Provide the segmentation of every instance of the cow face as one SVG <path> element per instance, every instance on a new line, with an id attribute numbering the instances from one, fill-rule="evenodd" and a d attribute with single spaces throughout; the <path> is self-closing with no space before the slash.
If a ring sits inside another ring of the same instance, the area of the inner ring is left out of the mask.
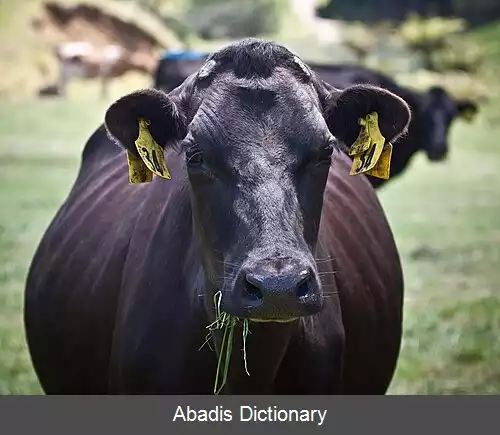
<path id="1" fill-rule="evenodd" d="M 440 87 L 433 87 L 424 95 L 421 112 L 423 129 L 425 138 L 421 143 L 430 161 L 439 161 L 446 158 L 448 151 L 448 134 L 453 121 L 458 117 L 462 117 L 469 121 L 474 116 L 477 111 L 477 107 L 474 102 L 467 100 L 454 100 L 445 90 Z"/>
<path id="2" fill-rule="evenodd" d="M 142 117 L 150 121 L 150 131 L 157 142 L 166 148 L 177 142 L 183 151 L 190 188 L 195 234 L 206 277 L 209 301 L 219 289 L 222 295 L 221 310 L 256 320 L 286 321 L 319 312 L 324 304 L 314 256 L 321 216 L 325 186 L 334 153 L 342 146 L 354 142 L 359 134 L 358 119 L 374 111 L 378 111 L 381 131 L 388 140 L 393 140 L 406 130 L 410 117 L 409 108 L 403 100 L 389 92 L 375 87 L 358 85 L 341 91 L 324 84 L 296 57 L 283 47 L 270 42 L 249 39 L 228 47 L 212 55 L 198 73 L 169 95 L 157 90 L 147 90 L 131 94 L 115 102 L 106 113 L 106 125 L 110 136 L 135 155 L 134 141 L 137 137 L 137 118 Z"/>

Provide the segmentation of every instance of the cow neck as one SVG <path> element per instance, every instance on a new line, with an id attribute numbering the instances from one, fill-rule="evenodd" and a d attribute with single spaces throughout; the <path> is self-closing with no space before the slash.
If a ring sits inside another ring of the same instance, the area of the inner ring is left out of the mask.
<path id="1" fill-rule="evenodd" d="M 409 105 L 412 113 L 412 117 L 408 128 L 408 132 L 405 136 L 406 140 L 398 142 L 402 142 L 397 154 L 393 154 L 393 159 L 399 160 L 392 165 L 394 169 L 402 168 L 399 170 L 402 171 L 410 161 L 421 146 L 422 145 L 418 142 L 422 136 L 423 128 L 421 117 L 421 95 L 411 91 L 403 90 L 399 90 L 398 93 Z M 395 146 L 399 146 L 397 142 L 396 142 Z M 398 172 L 393 174 L 397 175 Z"/>
<path id="2" fill-rule="evenodd" d="M 225 394 L 255 394 L 272 393 L 279 368 L 287 351 L 291 337 L 299 327 L 299 321 L 288 323 L 261 323 L 249 322 L 249 331 L 244 344 L 243 323 L 240 321 L 235 327 L 233 331 L 232 349 L 226 385 L 220 393 Z M 217 330 L 212 339 L 215 351 L 214 357 L 219 360 L 223 331 Z M 218 291 L 210 285 L 203 273 L 203 285 L 210 286 L 205 289 L 205 294 L 214 294 Z M 207 311 L 214 309 L 205 296 L 204 313 L 200 314 L 200 319 L 208 317 Z M 206 327 L 208 323 L 202 325 L 202 332 L 207 333 Z M 248 374 L 245 367 L 245 360 L 248 371 Z M 214 383 L 216 374 L 214 372 Z M 221 377 L 223 372 L 221 369 Z"/>
<path id="3" fill-rule="evenodd" d="M 243 342 L 243 321 L 235 326 L 233 333 L 232 349 L 227 381 L 221 394 L 253 394 L 272 393 L 276 376 L 288 347 L 292 334 L 299 326 L 297 321 L 290 323 L 249 323 L 249 333 L 246 338 L 246 343 Z M 200 304 L 196 304 L 198 311 L 197 316 L 200 320 L 201 333 L 206 335 L 207 331 L 206 326 L 214 319 L 208 320 L 208 312 L 213 309 L 213 305 L 205 296 L 202 309 Z M 215 346 L 214 358 L 219 359 L 223 331 L 217 330 L 211 341 Z M 201 283 L 205 295 L 216 294 L 218 290 L 209 283 L 202 271 Z M 246 373 L 245 364 L 245 352 L 247 366 L 250 376 Z M 202 319 L 207 319 L 205 324 Z"/>
<path id="4" fill-rule="evenodd" d="M 247 337 L 245 346 L 246 352 L 247 374 L 245 367 L 243 336 L 241 325 L 236 328 L 234 334 L 230 364 L 226 387 L 222 392 L 226 394 L 270 394 L 274 391 L 276 377 L 289 346 L 290 339 L 299 326 L 299 320 L 289 323 L 256 323 L 250 322 L 249 327 L 250 332 Z"/>

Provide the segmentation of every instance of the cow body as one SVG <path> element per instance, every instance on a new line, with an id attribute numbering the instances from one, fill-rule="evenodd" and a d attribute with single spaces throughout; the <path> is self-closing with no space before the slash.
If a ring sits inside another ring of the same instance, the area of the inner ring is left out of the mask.
<path id="1" fill-rule="evenodd" d="M 67 198 L 44 235 L 31 264 L 26 287 L 25 320 L 29 348 L 36 372 L 45 391 L 52 394 L 212 394 L 218 355 L 207 346 L 200 349 L 213 318 L 207 308 L 212 302 L 210 264 L 201 244 L 193 195 L 192 169 L 187 170 L 184 156 L 174 149 L 166 148 L 166 161 L 172 175 L 171 181 L 156 177 L 149 184 L 129 185 L 125 154 L 107 137 L 105 128 L 101 126 L 88 141 L 83 152 L 79 174 Z M 400 349 L 402 328 L 403 280 L 399 257 L 388 222 L 372 188 L 365 178 L 349 176 L 351 162 L 345 154 L 335 151 L 325 173 L 325 187 L 314 253 L 315 269 L 321 282 L 321 309 L 311 306 L 315 313 L 282 323 L 251 321 L 247 345 L 248 376 L 244 370 L 240 327 L 237 328 L 225 394 L 385 394 L 392 378 Z M 225 292 L 236 292 L 237 287 L 227 287 L 227 273 L 236 263 L 225 262 Z M 259 317 L 273 319 L 269 311 L 259 311 Z M 254 243 L 248 238 L 245 250 Z"/>

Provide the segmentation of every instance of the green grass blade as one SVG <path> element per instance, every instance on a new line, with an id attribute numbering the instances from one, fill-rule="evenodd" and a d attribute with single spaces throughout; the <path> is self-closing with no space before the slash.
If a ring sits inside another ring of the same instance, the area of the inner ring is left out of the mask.
<path id="1" fill-rule="evenodd" d="M 228 329 L 229 328 L 224 328 L 223 340 L 222 340 L 218 361 L 215 383 L 214 388 L 214 392 L 215 394 L 219 394 L 224 385 L 223 385 L 218 389 L 217 390 L 217 386 L 219 382 L 219 378 L 222 360 L 224 356 L 224 350 L 226 346 L 226 340 Z"/>
<path id="2" fill-rule="evenodd" d="M 249 321 L 248 319 L 244 319 L 243 324 L 243 346 L 244 360 L 245 370 L 248 376 L 250 376 L 250 374 L 248 370 L 247 359 L 246 346 L 246 342 L 249 331 Z"/>

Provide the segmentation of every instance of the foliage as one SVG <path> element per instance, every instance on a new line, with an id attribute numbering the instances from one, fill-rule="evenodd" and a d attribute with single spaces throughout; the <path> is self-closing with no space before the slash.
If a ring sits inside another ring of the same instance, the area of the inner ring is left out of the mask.
<path id="1" fill-rule="evenodd" d="M 344 31 L 344 43 L 349 49 L 353 51 L 358 63 L 364 64 L 368 56 L 377 44 L 377 35 L 362 23 L 358 21 L 347 24 Z"/>
<path id="2" fill-rule="evenodd" d="M 325 18 L 367 21 L 374 13 L 374 8 L 373 1 L 367 0 L 352 0 L 348 1 L 336 0 L 331 0 L 318 8 L 319 15 Z"/>
<path id="3" fill-rule="evenodd" d="M 127 3 L 137 3 L 143 8 L 147 10 L 152 11 L 163 16 L 170 15 L 176 15 L 183 10 L 186 4 L 189 0 L 119 0 L 120 2 Z"/>
<path id="4" fill-rule="evenodd" d="M 474 42 L 462 37 L 463 38 L 455 38 L 448 40 L 443 48 L 432 53 L 432 63 L 435 70 L 440 71 L 462 71 L 470 73 L 476 73 L 481 67 L 486 57 L 486 53 L 484 49 Z"/>
<path id="5" fill-rule="evenodd" d="M 497 0 L 453 0 L 453 13 L 456 15 L 467 18 L 468 21 L 474 24 L 480 24 L 492 21 L 490 20 L 500 18 L 500 2 Z"/>
<path id="6" fill-rule="evenodd" d="M 454 97 L 459 99 L 464 98 L 471 99 L 475 101 L 483 103 L 491 98 L 493 93 L 492 87 L 484 82 L 479 76 L 459 71 L 442 73 L 421 69 L 410 73 L 399 73 L 396 77 L 397 81 L 402 85 L 418 90 L 424 91 L 433 86 L 440 86 L 444 88 Z"/>
<path id="7" fill-rule="evenodd" d="M 439 50 L 445 49 L 449 38 L 465 31 L 467 25 L 465 20 L 458 18 L 454 18 L 450 19 L 437 16 L 426 18 L 412 12 L 399 28 L 398 34 L 409 48 L 422 56 L 426 68 L 431 70 L 435 69 L 433 61 L 433 54 Z"/>
<path id="8" fill-rule="evenodd" d="M 184 21 L 183 17 L 183 13 L 187 0 L 137 0 L 133 1 L 129 0 L 120 0 L 121 2 L 128 3 L 136 3 L 139 5 L 145 10 L 157 16 L 164 24 L 167 28 L 171 29 L 184 44 L 189 44 L 192 34 L 192 32 Z"/>
<path id="9" fill-rule="evenodd" d="M 202 37 L 208 39 L 254 37 L 264 34 L 272 33 L 280 23 L 281 17 L 286 5 L 285 0 L 191 0 L 185 15 L 185 20 L 189 27 Z"/>
<path id="10" fill-rule="evenodd" d="M 446 40 L 450 35 L 454 35 L 465 30 L 466 26 L 465 20 L 456 18 L 451 19 L 440 17 L 432 17 L 428 18 L 412 13 L 408 17 L 402 24 L 400 28 L 400 35 L 409 46 L 418 50 L 424 50 L 428 48 L 442 48 Z"/>
<path id="11" fill-rule="evenodd" d="M 489 25 L 474 29 L 470 33 L 470 39 L 480 46 L 485 54 L 485 63 L 494 67 L 498 66 L 500 63 L 500 44 L 497 42 L 500 41 L 500 20 L 489 24 Z"/>
<path id="12" fill-rule="evenodd" d="M 403 21 L 410 10 L 425 16 L 431 16 L 435 15 L 449 17 L 461 17 L 476 25 L 487 23 L 494 19 L 500 18 L 500 2 L 496 0 L 410 0 L 403 1 L 393 0 L 375 1 L 371 0 L 329 0 L 318 9 L 322 17 L 350 20 L 362 20 L 366 22 L 375 22 L 389 20 Z"/>

